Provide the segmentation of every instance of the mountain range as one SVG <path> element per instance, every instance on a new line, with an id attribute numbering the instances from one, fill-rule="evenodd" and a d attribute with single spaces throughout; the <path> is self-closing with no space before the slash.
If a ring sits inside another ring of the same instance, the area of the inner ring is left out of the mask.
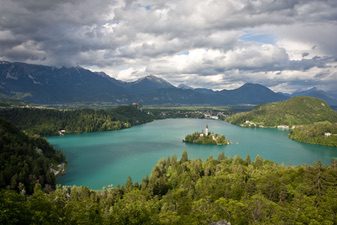
<path id="1" fill-rule="evenodd" d="M 115 79 L 102 72 L 95 72 L 79 67 L 56 67 L 37 65 L 15 62 L 0 61 L 0 97 L 5 98 L 19 99 L 28 102 L 43 104 L 78 103 L 109 102 L 115 104 L 128 104 L 134 102 L 138 102 L 144 104 L 183 104 L 216 105 L 259 104 L 284 100 L 290 97 L 281 93 L 276 93 L 264 86 L 257 84 L 247 83 L 237 89 L 216 91 L 204 88 L 198 88 L 194 89 L 186 85 L 181 85 L 176 87 L 165 80 L 152 75 L 144 77 L 133 82 L 126 82 Z M 315 94 L 319 93 L 324 97 L 321 92 L 315 92 L 311 91 L 304 94 Z M 332 97 L 328 102 L 336 103 Z"/>
<path id="2" fill-rule="evenodd" d="M 337 99 L 331 94 L 319 89 L 315 87 L 312 88 L 304 91 L 295 92 L 290 96 L 309 96 L 319 98 L 325 100 L 328 104 L 333 106 L 337 106 Z"/>

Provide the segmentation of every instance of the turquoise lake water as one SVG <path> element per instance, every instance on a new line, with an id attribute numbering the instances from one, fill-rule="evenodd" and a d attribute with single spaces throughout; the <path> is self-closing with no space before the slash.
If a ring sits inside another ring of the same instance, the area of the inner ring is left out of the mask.
<path id="1" fill-rule="evenodd" d="M 319 160 L 326 164 L 330 163 L 332 158 L 337 158 L 337 148 L 328 147 L 298 143 L 287 138 L 288 132 L 275 129 L 264 129 L 242 128 L 217 120 L 187 119 L 168 119 L 156 121 L 142 125 L 118 131 L 102 132 L 52 137 L 48 137 L 48 141 L 59 149 L 64 150 L 68 163 L 67 174 L 58 178 L 57 182 L 66 185 L 83 185 L 95 189 L 99 189 L 110 184 L 116 185 L 125 183 L 129 175 L 135 181 L 140 181 L 145 176 L 150 174 L 152 169 L 158 160 L 175 155 L 179 158 L 185 148 L 190 159 L 202 158 L 206 159 L 210 156 L 217 157 L 219 153 L 223 152 L 228 156 L 238 155 L 244 158 L 249 154 L 253 160 L 257 154 L 264 158 L 288 165 L 308 164 Z M 186 144 L 181 141 L 186 135 L 203 129 L 208 124 L 210 131 L 225 135 L 233 144 L 226 146 L 196 145 Z"/>

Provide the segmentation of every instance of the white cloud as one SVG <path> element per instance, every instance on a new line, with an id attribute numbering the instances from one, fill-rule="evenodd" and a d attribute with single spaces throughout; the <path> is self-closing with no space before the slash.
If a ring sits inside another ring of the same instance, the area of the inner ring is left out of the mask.
<path id="1" fill-rule="evenodd" d="M 208 0 L 204 1 L 188 0 L 141 0 L 89 1 L 72 0 L 66 1 L 0 0 L 0 59 L 55 65 L 80 65 L 97 71 L 102 70 L 119 79 L 133 80 L 150 73 L 160 76 L 176 84 L 180 82 L 189 82 L 191 86 L 200 87 L 205 86 L 213 89 L 236 87 L 245 82 L 258 82 L 274 88 L 288 90 L 316 85 L 329 90 L 337 79 L 335 66 L 337 55 L 337 2 L 316 0 Z M 249 38 L 241 38 L 248 34 Z"/>

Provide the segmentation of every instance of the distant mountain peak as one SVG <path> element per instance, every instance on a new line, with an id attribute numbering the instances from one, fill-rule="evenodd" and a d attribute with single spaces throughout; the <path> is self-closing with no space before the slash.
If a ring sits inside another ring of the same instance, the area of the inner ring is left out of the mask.
<path id="1" fill-rule="evenodd" d="M 193 88 L 187 85 L 183 84 L 179 84 L 178 87 L 178 88 L 182 89 L 186 89 L 190 90 L 193 89 Z"/>
<path id="2" fill-rule="evenodd" d="M 323 90 L 318 88 L 314 86 L 315 87 L 307 88 L 309 89 L 295 91 L 294 94 L 297 93 L 305 93 L 320 92 L 326 92 L 324 91 Z"/>
<path id="3" fill-rule="evenodd" d="M 249 82 L 244 84 L 240 87 L 239 88 L 239 89 L 248 88 L 258 88 L 269 89 L 269 88 L 260 84 L 253 83 L 249 83 Z"/>
<path id="4" fill-rule="evenodd" d="M 313 87 L 303 91 L 297 91 L 292 94 L 292 96 L 310 96 L 322 99 L 326 101 L 330 105 L 336 106 L 337 104 L 337 100 L 328 93 L 323 90 L 317 88 L 317 87 Z"/>
<path id="5" fill-rule="evenodd" d="M 256 84 L 255 83 L 247 82 L 242 85 L 243 86 L 255 86 Z"/>
<path id="6" fill-rule="evenodd" d="M 301 95 L 301 94 L 303 95 L 311 93 L 315 93 L 328 94 L 324 92 L 326 91 L 324 91 L 316 87 L 313 87 L 305 90 L 299 91 L 294 92 L 293 95 Z"/>
<path id="7" fill-rule="evenodd" d="M 0 64 L 10 64 L 10 62 L 6 61 L 0 61 Z"/>
<path id="8" fill-rule="evenodd" d="M 308 89 L 309 92 L 309 90 L 314 91 L 322 91 L 316 87 L 311 87 L 313 88 Z"/>
<path id="9" fill-rule="evenodd" d="M 94 72 L 99 76 L 103 77 L 112 78 L 104 72 L 100 71 L 102 72 Z"/>
<path id="10" fill-rule="evenodd" d="M 163 82 L 168 83 L 167 81 L 162 78 L 152 75 L 148 75 L 138 80 L 147 80 L 151 81 L 165 83 Z"/>
<path id="11" fill-rule="evenodd" d="M 144 77 L 139 79 L 134 82 L 131 82 L 135 85 L 139 85 L 144 84 L 153 86 L 153 88 L 170 88 L 174 87 L 173 85 L 164 79 L 153 75 L 148 75 Z"/>
<path id="12" fill-rule="evenodd" d="M 159 79 L 163 79 L 158 77 L 154 75 L 149 74 L 151 75 L 148 75 L 142 78 L 145 79 L 152 79 L 154 80 Z"/>

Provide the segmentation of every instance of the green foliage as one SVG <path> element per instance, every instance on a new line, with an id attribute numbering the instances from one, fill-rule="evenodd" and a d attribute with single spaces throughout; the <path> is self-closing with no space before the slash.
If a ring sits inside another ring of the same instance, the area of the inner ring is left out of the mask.
<path id="1" fill-rule="evenodd" d="M 291 131 L 289 135 L 290 138 L 297 141 L 306 143 L 323 145 L 337 147 L 337 124 L 335 123 L 331 123 L 327 121 L 323 122 L 319 122 L 312 124 L 297 126 L 293 129 Z M 328 136 L 325 134 L 327 133 L 331 134 Z"/>
<path id="2" fill-rule="evenodd" d="M 211 133 L 206 136 L 202 133 L 196 132 L 195 133 L 188 135 L 185 137 L 184 142 L 188 143 L 197 144 L 201 144 L 220 145 L 225 145 L 229 144 L 229 142 L 225 137 L 225 136 L 217 134 L 213 134 Z"/>
<path id="3" fill-rule="evenodd" d="M 286 125 L 290 126 L 297 125 L 309 124 L 322 121 L 337 122 L 337 113 L 331 109 L 325 101 L 316 98 L 310 97 L 294 97 L 286 101 L 272 103 L 259 106 L 249 112 L 246 112 L 235 114 L 227 118 L 226 121 L 234 124 L 241 125 L 245 126 L 245 121 L 249 121 L 253 123 L 257 126 L 274 127 L 280 125 Z"/>
<path id="4" fill-rule="evenodd" d="M 295 128 L 290 131 L 289 138 L 297 141 L 312 144 L 317 144 L 337 147 L 337 113 L 328 106 L 327 103 L 319 99 L 311 97 L 294 97 L 294 98 L 281 102 L 272 103 L 256 107 L 255 109 L 249 112 L 239 113 L 229 117 L 225 120 L 238 125 L 250 127 L 275 127 L 279 125 L 287 125 L 290 127 L 295 126 Z M 324 133 L 331 133 L 331 136 L 325 136 Z"/>
<path id="5" fill-rule="evenodd" d="M 233 224 L 243 225 L 248 224 L 337 224 L 337 165 L 335 161 L 329 166 L 324 166 L 319 163 L 309 166 L 295 166 L 287 167 L 266 161 L 259 157 L 255 159 L 227 158 L 222 154 L 217 161 L 211 157 L 207 160 L 189 160 L 185 152 L 182 161 L 174 157 L 158 162 L 149 178 L 145 178 L 141 185 L 129 181 L 124 186 L 94 191 L 84 187 L 58 187 L 55 191 L 48 194 L 43 192 L 37 188 L 34 194 L 30 196 L 25 196 L 9 191 L 0 191 L 0 224 L 42 224 L 69 224 L 203 224 L 209 224 L 219 221 L 227 221 Z"/>
<path id="6" fill-rule="evenodd" d="M 75 133 L 99 131 L 116 130 L 127 128 L 131 126 L 148 122 L 153 120 L 151 116 L 140 110 L 134 106 L 121 106 L 113 109 L 103 110 L 86 109 L 66 110 L 31 108 L 8 108 L 0 110 L 0 117 L 1 117 L 10 122 L 19 128 L 31 134 L 50 135 L 58 134 L 59 130 L 64 130 L 68 133 Z"/>
<path id="7" fill-rule="evenodd" d="M 31 210 L 28 206 L 28 202 L 25 196 L 20 195 L 15 192 L 6 190 L 0 190 L 0 224 L 14 225 L 31 224 L 32 222 L 32 218 L 31 220 L 32 214 Z"/>
<path id="8" fill-rule="evenodd" d="M 180 162 L 184 162 L 188 161 L 188 155 L 186 150 L 184 150 L 182 154 L 182 156 Z"/>
<path id="9" fill-rule="evenodd" d="M 54 188 L 55 184 L 55 178 L 54 174 L 51 170 L 51 168 L 58 164 L 63 163 L 65 159 L 62 153 L 52 148 L 45 139 L 38 137 L 30 137 L 20 131 L 8 123 L 0 119 L 0 187 L 31 193 L 36 183 L 40 183 L 45 188 Z"/>

